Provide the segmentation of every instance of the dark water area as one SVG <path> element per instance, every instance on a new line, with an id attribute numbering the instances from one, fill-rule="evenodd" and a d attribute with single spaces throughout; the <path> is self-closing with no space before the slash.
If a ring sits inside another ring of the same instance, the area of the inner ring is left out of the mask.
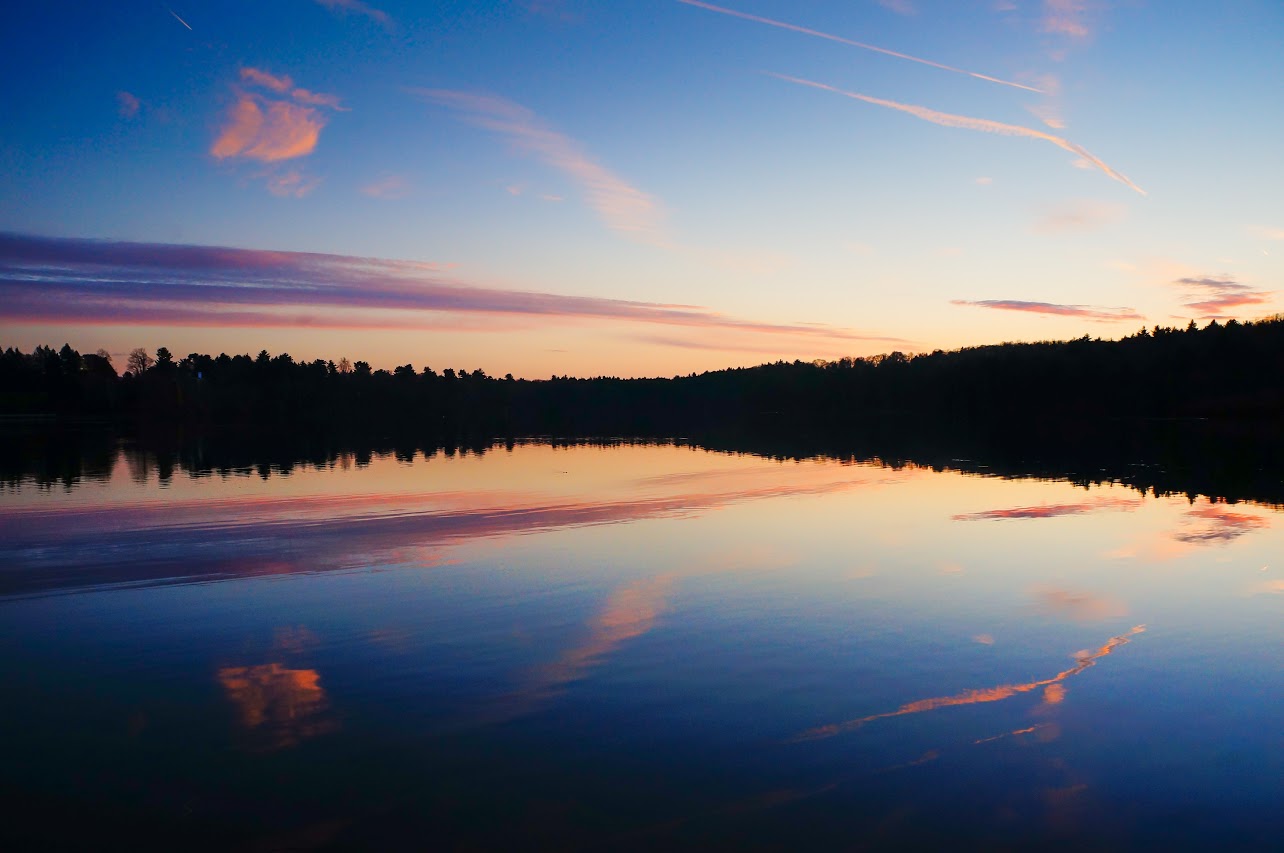
<path id="1" fill-rule="evenodd" d="M 855 434 L 796 433 L 779 424 L 737 433 L 622 439 L 311 435 L 124 435 L 94 430 L 8 430 L 0 450 L 0 721 L 10 736 L 0 774 L 4 849 L 628 849 L 736 847 L 775 849 L 1274 849 L 1283 830 L 1284 452 L 1273 427 L 1147 422 L 1000 431 L 894 426 Z"/>

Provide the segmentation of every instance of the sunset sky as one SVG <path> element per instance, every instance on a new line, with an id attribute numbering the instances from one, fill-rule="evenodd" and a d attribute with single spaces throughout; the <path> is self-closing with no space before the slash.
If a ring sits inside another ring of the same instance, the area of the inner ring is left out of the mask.
<path id="1" fill-rule="evenodd" d="M 1273 0 L 725 0 L 414 2 L 406 0 L 177 1 L 166 3 L 13 3 L 0 30 L 0 347 L 51 344 L 123 354 L 136 346 L 186 352 L 258 352 L 484 370 L 495 375 L 666 375 L 771 361 L 930 350 L 1009 340 L 1122 336 L 1147 325 L 1269 316 L 1284 304 L 1284 3 Z"/>

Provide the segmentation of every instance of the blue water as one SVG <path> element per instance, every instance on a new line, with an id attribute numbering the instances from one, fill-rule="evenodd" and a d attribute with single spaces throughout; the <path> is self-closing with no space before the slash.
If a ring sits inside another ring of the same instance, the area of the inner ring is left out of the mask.
<path id="1" fill-rule="evenodd" d="M 1 774 L 7 847 L 88 849 L 126 840 L 138 847 L 280 849 L 807 847 L 1269 849 L 1284 832 L 1284 654 L 1284 515 L 1269 505 L 1148 496 L 1129 489 L 823 461 L 781 462 L 670 445 L 553 447 L 533 442 L 480 454 L 386 457 L 277 471 L 159 473 L 136 451 L 122 450 L 109 476 L 50 487 L 27 481 L 0 493 L 0 724 L 7 736 Z"/>

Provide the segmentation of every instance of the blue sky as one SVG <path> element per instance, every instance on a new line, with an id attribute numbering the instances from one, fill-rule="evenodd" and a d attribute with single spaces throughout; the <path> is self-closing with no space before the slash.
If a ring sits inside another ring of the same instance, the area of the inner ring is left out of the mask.
<path id="1" fill-rule="evenodd" d="M 1126 335 L 1140 326 L 1277 313 L 1284 249 L 1284 97 L 1284 5 L 1274 1 L 1221 3 L 1087 0 L 782 2 L 778 0 L 444 3 L 279 0 L 275 2 L 42 3 L 7 11 L 0 62 L 0 231 L 9 232 L 0 255 L 0 344 L 219 351 L 288 350 L 297 357 L 362 357 L 378 365 L 480 366 L 493 373 L 666 375 L 759 361 L 928 350 L 1004 340 Z M 172 244 L 236 249 L 192 268 Z"/>

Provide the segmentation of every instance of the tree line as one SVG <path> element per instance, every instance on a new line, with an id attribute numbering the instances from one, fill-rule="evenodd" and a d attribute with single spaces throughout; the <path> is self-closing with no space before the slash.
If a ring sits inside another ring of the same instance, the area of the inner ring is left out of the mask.
<path id="1" fill-rule="evenodd" d="M 484 372 L 401 365 L 390 371 L 346 359 L 297 361 L 287 354 L 175 356 L 168 348 L 134 349 L 119 372 L 109 353 L 81 354 L 68 344 L 59 349 L 41 345 L 28 354 L 11 347 L 0 352 L 0 416 L 290 428 L 323 423 L 358 428 L 515 434 L 672 433 L 751 421 L 793 426 L 837 425 L 887 418 L 941 425 L 1080 418 L 1284 418 L 1284 315 L 1253 322 L 1146 328 L 1116 341 L 1085 336 L 1074 340 L 1000 344 L 914 354 L 899 352 L 831 361 L 781 362 L 665 378 L 638 379 L 554 377 L 538 380 L 493 377 Z"/>

